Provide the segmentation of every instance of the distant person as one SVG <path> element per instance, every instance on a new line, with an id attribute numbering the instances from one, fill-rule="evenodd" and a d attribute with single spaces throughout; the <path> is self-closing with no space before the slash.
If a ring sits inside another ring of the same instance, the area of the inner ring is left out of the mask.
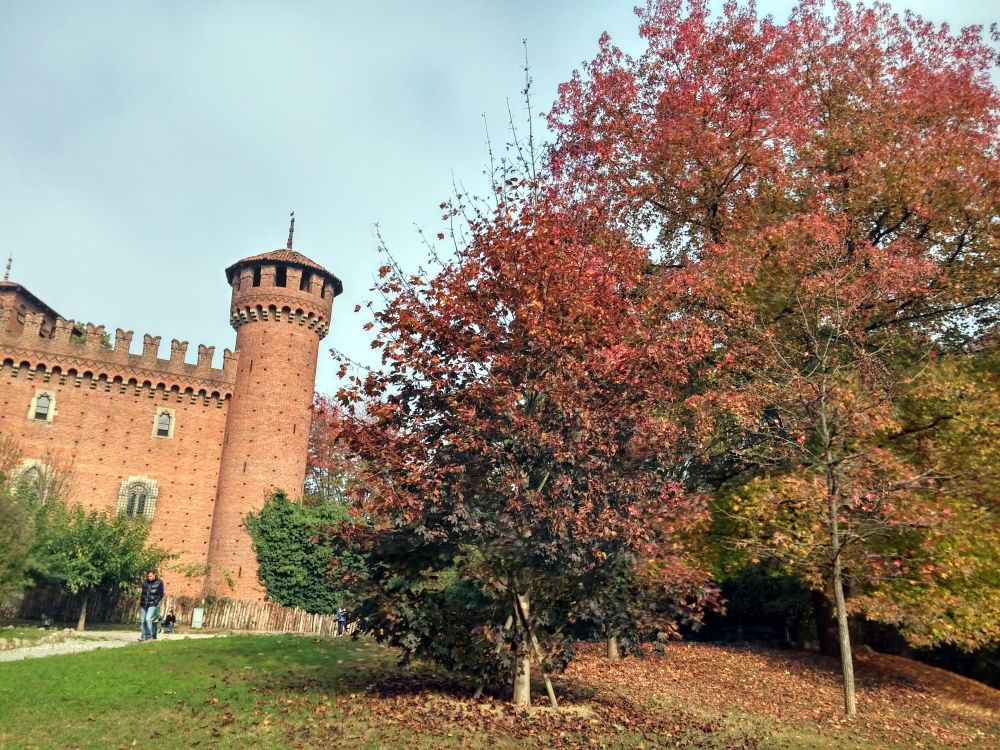
<path id="1" fill-rule="evenodd" d="M 337 622 L 337 636 L 340 636 L 344 635 L 346 628 L 346 618 L 347 614 L 345 608 L 339 607 L 335 614 Z"/>
<path id="2" fill-rule="evenodd" d="M 165 594 L 164 584 L 155 570 L 149 570 L 146 575 L 146 579 L 142 583 L 140 602 L 141 633 L 139 640 L 143 642 L 157 639 L 157 622 L 159 614 L 159 606 Z"/>
<path id="3" fill-rule="evenodd" d="M 170 634 L 173 633 L 174 627 L 176 623 L 176 617 L 173 610 L 170 610 L 164 620 L 164 626 L 166 633 Z"/>

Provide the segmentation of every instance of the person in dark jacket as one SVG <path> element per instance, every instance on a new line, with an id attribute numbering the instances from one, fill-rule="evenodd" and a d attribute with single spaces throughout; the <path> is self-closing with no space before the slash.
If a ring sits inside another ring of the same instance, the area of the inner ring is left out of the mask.
<path id="1" fill-rule="evenodd" d="M 165 594 L 164 584 L 155 570 L 149 570 L 146 575 L 146 579 L 142 583 L 140 599 L 140 608 L 141 628 L 140 641 L 156 640 L 157 636 L 157 622 L 160 604 Z"/>

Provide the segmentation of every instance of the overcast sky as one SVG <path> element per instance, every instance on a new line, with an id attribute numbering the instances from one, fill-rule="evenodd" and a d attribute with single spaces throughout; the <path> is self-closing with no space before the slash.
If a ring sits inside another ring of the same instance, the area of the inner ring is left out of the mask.
<path id="1" fill-rule="evenodd" d="M 440 231 L 439 203 L 451 195 L 452 174 L 474 191 L 484 185 L 484 113 L 496 142 L 503 138 L 508 97 L 520 117 L 524 37 L 528 39 L 536 105 L 547 110 L 561 81 L 593 53 L 603 30 L 632 53 L 640 50 L 632 2 L 604 0 L 311 2 L 292 0 L 265 2 L 0 2 L 0 254 L 14 253 L 13 277 L 66 317 L 120 327 L 162 336 L 160 357 L 168 357 L 171 337 L 189 341 L 192 362 L 199 342 L 217 346 L 216 365 L 236 337 L 228 323 L 229 292 L 222 269 L 242 257 L 285 246 L 288 212 L 297 212 L 295 248 L 333 271 L 345 282 L 320 358 L 317 390 L 333 393 L 338 385 L 327 349 L 334 345 L 361 361 L 372 362 L 364 314 L 353 314 L 354 305 L 366 301 L 379 260 L 373 230 L 376 223 L 402 263 L 415 268 L 422 255 L 413 226 Z M 913 8 L 932 20 L 959 26 L 998 20 L 983 0 L 920 1 L 893 4 Z M 785 19 L 790 1 L 759 2 L 762 11 Z"/>

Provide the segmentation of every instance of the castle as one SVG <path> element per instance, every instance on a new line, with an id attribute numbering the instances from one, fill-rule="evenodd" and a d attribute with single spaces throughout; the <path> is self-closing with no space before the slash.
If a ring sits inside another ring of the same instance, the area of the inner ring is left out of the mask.
<path id="1" fill-rule="evenodd" d="M 235 351 L 224 350 L 221 368 L 213 367 L 214 347 L 198 346 L 196 363 L 186 362 L 188 342 L 172 340 L 168 359 L 158 358 L 160 336 L 144 335 L 141 355 L 130 352 L 133 333 L 117 328 L 112 346 L 103 326 L 76 327 L 18 283 L 0 281 L 0 433 L 14 437 L 24 453 L 20 471 L 42 481 L 60 471 L 68 476 L 67 496 L 89 508 L 114 508 L 131 516 L 144 516 L 151 521 L 150 541 L 180 555 L 174 570 L 163 574 L 170 594 L 196 596 L 210 594 L 251 601 L 265 598 L 256 576 L 257 564 L 242 518 L 260 507 L 269 493 L 278 487 L 297 497 L 302 492 L 305 474 L 319 343 L 328 331 L 334 298 L 343 291 L 340 279 L 291 247 L 294 219 L 286 248 L 244 258 L 224 271 L 232 291 L 230 320 L 237 333 Z"/>

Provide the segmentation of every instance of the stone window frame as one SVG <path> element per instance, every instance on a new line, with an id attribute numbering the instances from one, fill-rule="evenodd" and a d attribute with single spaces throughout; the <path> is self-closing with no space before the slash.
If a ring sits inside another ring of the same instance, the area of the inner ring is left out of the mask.
<path id="1" fill-rule="evenodd" d="M 155 512 L 159 490 L 157 481 L 145 476 L 129 476 L 121 483 L 118 495 L 117 514 L 127 514 L 129 495 L 133 487 L 141 486 L 146 492 L 146 499 L 142 514 L 134 514 L 130 517 L 137 517 L 141 516 L 151 521 Z"/>
<path id="2" fill-rule="evenodd" d="M 11 473 L 12 486 L 27 480 L 27 475 L 33 472 L 37 473 L 36 484 L 41 491 L 39 501 L 44 505 L 50 496 L 54 483 L 54 471 L 49 465 L 39 459 L 25 459 Z"/>
<path id="3" fill-rule="evenodd" d="M 51 424 L 56 413 L 56 396 L 54 391 L 50 389 L 38 389 L 32 398 L 30 404 L 27 417 L 30 422 Z M 39 398 L 44 395 L 49 397 L 49 406 L 45 419 L 36 419 L 37 407 Z"/>
<path id="4" fill-rule="evenodd" d="M 172 439 L 174 435 L 174 431 L 176 422 L 176 410 L 168 407 L 160 407 L 156 409 L 153 421 L 152 434 L 153 438 L 166 439 Z M 163 414 L 169 415 L 168 435 L 159 435 L 159 423 L 160 419 Z"/>

